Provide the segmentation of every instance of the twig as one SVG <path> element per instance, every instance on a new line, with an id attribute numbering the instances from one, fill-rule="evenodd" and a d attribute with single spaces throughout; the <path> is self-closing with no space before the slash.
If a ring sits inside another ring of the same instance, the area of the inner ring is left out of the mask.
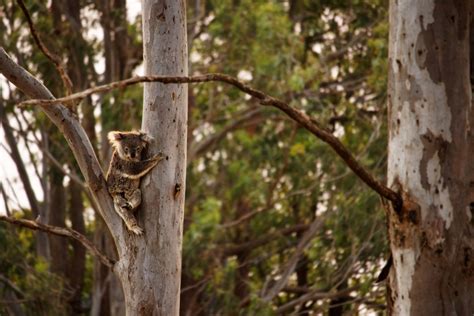
<path id="1" fill-rule="evenodd" d="M 82 189 L 86 190 L 87 188 L 86 184 L 82 181 L 78 174 L 74 173 L 72 170 L 68 171 L 64 168 L 58 160 L 54 158 L 54 157 L 49 151 L 45 149 L 40 147 L 40 149 L 48 160 L 50 160 L 55 167 L 64 175 L 68 177 L 73 181 L 79 185 Z"/>
<path id="2" fill-rule="evenodd" d="M 9 286 L 10 290 L 11 289 L 18 294 L 23 297 L 25 297 L 24 293 L 21 290 L 17 285 L 5 276 L 2 274 L 0 274 L 0 281 L 5 284 Z"/>
<path id="3" fill-rule="evenodd" d="M 83 235 L 73 229 L 53 226 L 39 223 L 35 221 L 22 219 L 17 219 L 10 217 L 0 215 L 0 220 L 16 225 L 35 230 L 43 231 L 52 234 L 60 236 L 67 237 L 77 240 L 79 242 L 102 262 L 106 266 L 113 269 L 115 262 L 101 253 L 96 246 Z"/>
<path id="4" fill-rule="evenodd" d="M 56 55 L 50 52 L 41 40 L 38 33 L 35 28 L 33 22 L 29 13 L 23 1 L 24 0 L 17 0 L 17 1 L 23 12 L 27 20 L 30 30 L 35 42 L 46 57 L 53 62 L 63 82 L 67 95 L 70 95 L 72 92 L 72 82 L 65 70 L 63 66 L 60 58 Z"/>
<path id="5" fill-rule="evenodd" d="M 135 77 L 120 81 L 87 89 L 81 92 L 75 93 L 66 97 L 55 99 L 33 99 L 22 102 L 19 106 L 36 105 L 44 106 L 74 101 L 82 99 L 92 94 L 100 92 L 104 92 L 119 88 L 124 88 L 131 85 L 143 82 L 159 82 L 165 84 L 190 83 L 197 83 L 218 81 L 226 83 L 235 87 L 253 97 L 259 100 L 260 104 L 275 107 L 282 111 L 299 124 L 324 142 L 331 146 L 336 153 L 345 161 L 348 166 L 358 177 L 379 194 L 391 201 L 399 208 L 402 203 L 400 195 L 375 179 L 355 158 L 349 150 L 342 144 L 340 140 L 329 131 L 321 126 L 320 123 L 310 117 L 302 111 L 294 108 L 288 104 L 278 99 L 268 95 L 230 76 L 216 73 L 217 74 L 207 74 L 188 77 L 154 76 L 143 76 Z"/>
<path id="6" fill-rule="evenodd" d="M 10 209 L 8 203 L 8 197 L 5 192 L 2 181 L 1 183 L 0 181 L 0 192 L 2 195 L 4 203 L 5 211 L 8 217 L 9 216 L 11 215 Z"/>
<path id="7" fill-rule="evenodd" d="M 239 128 L 243 127 L 245 123 L 250 122 L 262 114 L 262 108 L 256 108 L 249 111 L 236 118 L 228 125 L 223 127 L 221 131 L 214 133 L 198 143 L 191 144 L 190 148 L 187 155 L 188 164 L 197 156 L 207 151 L 212 147 L 223 139 L 230 132 Z"/>
<path id="8" fill-rule="evenodd" d="M 312 239 L 319 230 L 324 222 L 322 218 L 316 218 L 302 237 L 298 243 L 296 249 L 284 268 L 278 280 L 269 290 L 264 291 L 261 299 L 265 302 L 269 302 L 285 287 L 287 283 L 289 278 L 294 271 L 301 255 L 307 247 Z"/>

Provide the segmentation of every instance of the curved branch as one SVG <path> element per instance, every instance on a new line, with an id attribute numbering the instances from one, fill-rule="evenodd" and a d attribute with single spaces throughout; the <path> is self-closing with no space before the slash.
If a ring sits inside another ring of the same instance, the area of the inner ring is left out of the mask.
<path id="1" fill-rule="evenodd" d="M 29 229 L 42 231 L 47 233 L 70 238 L 77 240 L 80 243 L 95 256 L 106 266 L 113 269 L 115 262 L 106 256 L 101 253 L 94 244 L 90 241 L 83 235 L 73 229 L 54 226 L 39 223 L 35 221 L 22 219 L 17 219 L 10 217 L 0 215 L 0 221 L 7 222 L 19 226 L 24 227 Z"/>
<path id="2" fill-rule="evenodd" d="M 19 104 L 23 106 L 30 105 L 40 105 L 45 106 L 82 99 L 94 93 L 109 91 L 118 88 L 124 88 L 131 85 L 143 82 L 160 82 L 164 84 L 189 83 L 197 83 L 217 81 L 226 83 L 235 87 L 249 95 L 259 100 L 262 105 L 272 106 L 281 110 L 300 125 L 327 144 L 342 158 L 350 169 L 364 182 L 381 196 L 393 202 L 397 209 L 401 206 L 401 199 L 400 195 L 377 180 L 359 163 L 348 149 L 342 144 L 340 140 L 329 131 L 321 126 L 315 119 L 311 118 L 302 111 L 294 108 L 288 104 L 248 85 L 230 76 L 216 73 L 186 77 L 156 76 L 141 76 L 115 82 L 105 85 L 94 87 L 72 95 L 54 100 L 28 100 Z"/>

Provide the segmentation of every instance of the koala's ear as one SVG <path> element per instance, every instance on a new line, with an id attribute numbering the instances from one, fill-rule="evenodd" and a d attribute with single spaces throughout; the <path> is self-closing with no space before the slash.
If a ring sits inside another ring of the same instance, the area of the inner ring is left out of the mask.
<path id="1" fill-rule="evenodd" d="M 142 131 L 140 131 L 140 139 L 145 142 L 150 143 L 153 141 L 153 137 L 152 137 L 146 133 Z"/>
<path id="2" fill-rule="evenodd" d="M 110 143 L 113 143 L 122 139 L 123 139 L 124 136 L 123 133 L 116 131 L 112 131 L 108 133 L 108 139 Z"/>

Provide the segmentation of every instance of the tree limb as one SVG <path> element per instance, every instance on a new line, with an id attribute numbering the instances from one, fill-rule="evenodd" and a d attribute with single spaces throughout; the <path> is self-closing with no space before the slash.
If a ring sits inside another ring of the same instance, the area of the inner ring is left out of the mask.
<path id="1" fill-rule="evenodd" d="M 84 177 L 86 183 L 99 208 L 100 214 L 106 223 L 115 241 L 116 245 L 124 245 L 127 233 L 123 224 L 119 216 L 115 213 L 112 199 L 108 191 L 103 171 L 98 161 L 95 153 L 86 133 L 75 114 L 62 104 L 56 104 L 49 106 L 39 106 L 49 118 L 59 129 L 67 141 L 72 151 Z M 54 97 L 50 91 L 39 81 L 10 58 L 3 48 L 0 47 L 0 72 L 11 82 L 30 97 L 35 98 L 52 100 Z M 117 247 L 120 257 L 125 247 Z"/>
<path id="2" fill-rule="evenodd" d="M 60 236 L 71 238 L 79 242 L 88 250 L 95 256 L 106 266 L 113 269 L 115 262 L 106 256 L 101 253 L 94 244 L 90 241 L 83 235 L 73 229 L 53 226 L 39 223 L 35 221 L 22 219 L 17 219 L 10 217 L 0 215 L 0 221 L 7 222 L 19 226 L 34 230 L 37 230 Z"/>
<path id="3" fill-rule="evenodd" d="M 327 144 L 342 158 L 350 169 L 364 182 L 381 196 L 393 202 L 396 207 L 401 207 L 401 199 L 400 195 L 377 180 L 361 165 L 352 154 L 341 142 L 341 141 L 314 119 L 310 117 L 302 111 L 292 107 L 288 104 L 248 85 L 230 76 L 216 73 L 185 77 L 159 76 L 139 76 L 120 81 L 113 82 L 109 84 L 90 88 L 78 93 L 75 93 L 69 96 L 53 100 L 51 99 L 44 99 L 28 100 L 20 103 L 20 106 L 33 105 L 47 106 L 82 99 L 92 94 L 100 92 L 104 92 L 119 88 L 124 88 L 131 85 L 143 82 L 160 82 L 164 84 L 191 83 L 213 82 L 214 81 L 223 82 L 233 86 L 245 93 L 259 100 L 261 105 L 272 106 L 281 110 L 300 125 Z"/>

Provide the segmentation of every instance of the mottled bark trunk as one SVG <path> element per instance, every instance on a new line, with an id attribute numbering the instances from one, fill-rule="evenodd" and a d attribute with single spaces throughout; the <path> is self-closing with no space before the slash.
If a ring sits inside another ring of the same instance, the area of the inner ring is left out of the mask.
<path id="1" fill-rule="evenodd" d="M 122 282 L 126 303 L 126 315 L 178 315 L 179 310 L 182 232 L 184 205 L 187 121 L 187 85 L 175 84 L 165 85 L 157 83 L 146 83 L 144 91 L 144 101 L 142 129 L 155 138 L 150 149 L 153 153 L 161 152 L 167 157 L 142 180 L 142 204 L 137 213 L 138 222 L 145 232 L 144 237 L 129 236 L 125 240 L 127 249 L 123 252 L 117 270 Z M 145 75 L 172 75 L 187 76 L 186 18 L 184 1 L 143 0 L 143 34 Z"/>
<path id="2" fill-rule="evenodd" d="M 389 131 L 388 185 L 403 193 L 404 203 L 403 208 L 393 210 L 389 215 L 389 232 L 393 263 L 389 278 L 389 304 L 391 315 L 470 315 L 474 313 L 474 261 L 472 213 L 470 194 L 474 181 L 473 162 L 473 136 L 470 127 L 474 125 L 474 117 L 471 108 L 471 88 L 469 74 L 469 37 L 470 1 L 411 1 L 391 0 L 390 5 L 389 116 Z"/>

